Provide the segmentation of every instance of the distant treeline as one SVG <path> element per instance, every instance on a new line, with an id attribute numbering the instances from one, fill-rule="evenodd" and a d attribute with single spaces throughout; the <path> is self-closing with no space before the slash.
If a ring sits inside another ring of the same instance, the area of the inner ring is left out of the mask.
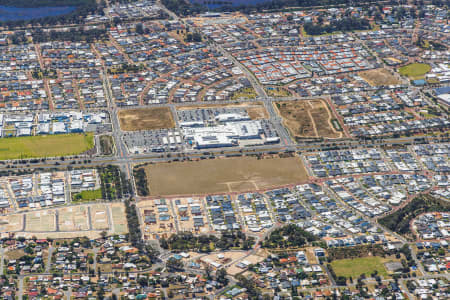
<path id="1" fill-rule="evenodd" d="M 321 6 L 325 7 L 329 7 L 341 5 L 356 6 L 363 6 L 369 4 L 384 3 L 395 6 L 395 5 L 406 4 L 405 0 L 398 1 L 396 0 L 274 0 L 255 4 L 245 4 L 237 6 L 226 5 L 213 10 L 232 11 L 237 11 L 237 10 L 245 12 L 265 10 L 279 10 L 284 8 L 293 7 L 317 7 Z M 437 6 L 443 6 L 449 1 L 441 0 L 432 0 L 431 3 Z"/>
<path id="2" fill-rule="evenodd" d="M 340 20 L 332 21 L 328 25 L 314 24 L 310 22 L 304 24 L 304 28 L 305 32 L 309 35 L 318 35 L 340 31 L 344 32 L 348 31 L 357 30 L 367 30 L 371 28 L 369 21 L 365 19 L 357 18 L 345 18 Z"/>
<path id="3" fill-rule="evenodd" d="M 245 9 L 245 7 L 256 9 L 262 9 L 266 10 L 281 9 L 287 7 L 303 7 L 324 6 L 337 5 L 351 3 L 357 4 L 358 1 L 346 0 L 278 0 L 274 1 L 270 1 L 254 4 L 235 6 L 235 8 L 240 9 Z M 371 2 L 372 1 L 359 1 L 363 3 Z"/>
<path id="4" fill-rule="evenodd" d="M 165 7 L 173 12 L 178 15 L 183 16 L 184 16 L 201 13 L 207 11 L 206 7 L 198 3 L 190 3 L 189 0 L 163 0 L 161 1 Z"/>
<path id="5" fill-rule="evenodd" d="M 361 0 L 363 1 L 353 0 L 276 0 L 264 2 L 256 4 L 247 4 L 232 6 L 230 1 L 218 1 L 210 0 L 212 1 L 205 0 L 204 4 L 221 4 L 223 5 L 216 8 L 208 8 L 207 6 L 197 3 L 192 3 L 188 0 L 162 0 L 162 3 L 169 9 L 179 15 L 183 16 L 211 11 L 240 11 L 247 13 L 254 11 L 269 10 L 277 10 L 289 7 L 303 7 L 326 6 L 330 6 L 350 4 L 354 5 L 370 3 L 382 2 L 379 0 Z"/>
<path id="6" fill-rule="evenodd" d="M 41 30 L 37 30 L 32 33 L 33 41 L 39 43 L 53 41 L 67 41 L 76 42 L 83 41 L 90 42 L 101 39 L 105 39 L 107 37 L 107 33 L 106 29 L 91 29 L 87 30 L 81 29 L 72 29 L 68 31 L 57 31 L 53 30 L 46 32 Z"/>
<path id="7" fill-rule="evenodd" d="M 201 2 L 203 3 L 201 4 L 206 5 L 231 5 L 234 3 L 230 0 L 226 1 L 216 0 L 205 0 Z"/>

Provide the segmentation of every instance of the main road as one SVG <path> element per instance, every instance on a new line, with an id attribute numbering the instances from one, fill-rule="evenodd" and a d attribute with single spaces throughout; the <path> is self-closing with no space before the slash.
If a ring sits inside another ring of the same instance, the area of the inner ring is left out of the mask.
<path id="1" fill-rule="evenodd" d="M 77 161 L 88 167 L 98 166 L 110 164 L 116 164 L 122 166 L 136 164 L 155 162 L 162 162 L 189 159 L 193 160 L 215 156 L 257 155 L 262 154 L 272 154 L 288 152 L 304 152 L 321 151 L 335 149 L 343 149 L 379 147 L 398 145 L 411 145 L 425 143 L 413 137 L 407 137 L 405 138 L 394 138 L 366 141 L 353 139 L 326 141 L 312 141 L 299 144 L 284 145 L 280 144 L 243 147 L 235 147 L 200 150 L 190 150 L 164 153 L 130 154 L 125 149 L 117 153 L 113 156 L 89 156 L 74 158 L 66 158 L 62 160 L 59 158 L 51 158 L 35 163 L 31 163 L 27 160 L 6 161 L 0 165 L 0 170 L 41 168 L 45 169 L 60 168 L 66 168 L 69 166 L 76 166 Z M 426 142 L 448 142 L 450 139 L 445 137 L 428 137 Z M 81 160 L 89 158 L 87 162 Z M 128 174 L 131 178 L 130 169 Z"/>

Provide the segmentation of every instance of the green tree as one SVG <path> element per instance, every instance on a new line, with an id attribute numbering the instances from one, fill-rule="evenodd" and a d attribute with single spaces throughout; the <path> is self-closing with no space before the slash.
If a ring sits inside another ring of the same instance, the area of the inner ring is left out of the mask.
<path id="1" fill-rule="evenodd" d="M 216 274 L 216 278 L 217 282 L 218 282 L 223 285 L 221 286 L 225 286 L 227 285 L 229 281 L 227 277 L 226 278 L 227 274 L 226 269 L 222 268 L 218 270 L 217 270 Z"/>

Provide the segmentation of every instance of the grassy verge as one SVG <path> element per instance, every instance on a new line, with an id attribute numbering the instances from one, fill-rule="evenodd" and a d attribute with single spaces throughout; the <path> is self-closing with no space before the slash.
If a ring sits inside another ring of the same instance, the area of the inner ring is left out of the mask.
<path id="1" fill-rule="evenodd" d="M 402 67 L 398 70 L 401 75 L 406 76 L 413 80 L 423 79 L 425 74 L 429 72 L 431 70 L 431 66 L 427 64 L 418 63 L 414 63 Z"/>
<path id="2" fill-rule="evenodd" d="M 331 265 L 337 277 L 342 276 L 356 278 L 363 274 L 369 275 L 375 271 L 380 275 L 385 277 L 388 275 L 386 270 L 384 266 L 384 262 L 383 258 L 379 257 L 367 257 L 363 258 L 344 259 L 332 261 Z"/>
<path id="3" fill-rule="evenodd" d="M 77 155 L 93 148 L 94 146 L 94 137 L 92 133 L 88 133 L 86 134 L 74 134 L 52 135 L 44 135 L 24 137 L 2 138 L 0 140 L 0 160 L 46 157 L 51 157 Z"/>
<path id="4" fill-rule="evenodd" d="M 85 202 L 97 200 L 102 198 L 102 194 L 101 189 L 96 189 L 98 190 L 89 190 L 83 191 L 79 193 L 73 195 L 73 202 Z"/>

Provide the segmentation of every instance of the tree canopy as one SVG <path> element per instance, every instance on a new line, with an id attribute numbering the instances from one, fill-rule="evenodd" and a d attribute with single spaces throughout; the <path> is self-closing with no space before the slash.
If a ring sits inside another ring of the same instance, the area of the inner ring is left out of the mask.
<path id="1" fill-rule="evenodd" d="M 274 230 L 265 240 L 262 244 L 263 247 L 268 248 L 284 248 L 301 247 L 305 245 L 310 242 L 317 240 L 317 237 L 308 232 L 293 224 L 290 224 L 278 229 Z"/>

